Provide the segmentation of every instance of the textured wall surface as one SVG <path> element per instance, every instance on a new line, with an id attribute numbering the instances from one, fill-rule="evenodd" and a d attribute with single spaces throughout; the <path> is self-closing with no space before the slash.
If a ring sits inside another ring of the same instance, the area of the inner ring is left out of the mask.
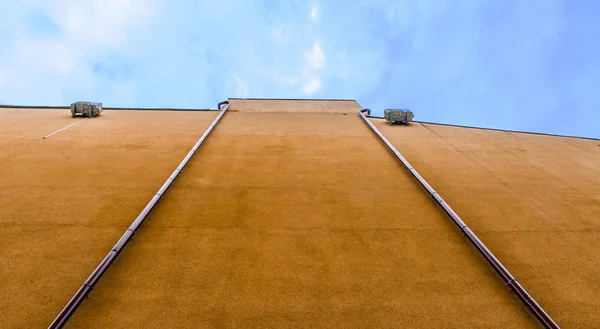
<path id="1" fill-rule="evenodd" d="M 294 112 L 317 113 L 348 113 L 352 114 L 361 109 L 358 103 L 352 100 L 269 100 L 269 101 L 254 99 L 229 99 L 232 111 L 249 112 Z"/>
<path id="2" fill-rule="evenodd" d="M 416 123 L 410 126 L 388 126 L 384 120 L 372 119 L 379 129 L 453 208 L 557 322 L 566 328 L 600 328 L 600 322 L 600 260 L 600 141 L 592 140 Z"/>
<path id="3" fill-rule="evenodd" d="M 0 300 L 0 328 L 46 328 L 160 187 L 214 118 L 217 112 L 104 111 L 101 116 L 84 122 L 43 140 L 44 136 L 81 119 L 71 117 L 70 110 L 0 109 L 0 229 L 0 286 L 3 296 Z"/>
<path id="4" fill-rule="evenodd" d="M 301 102 L 252 101 L 252 108 L 271 108 L 265 113 L 243 110 L 251 106 L 231 101 L 233 112 L 227 113 L 135 236 L 70 321 L 68 328 L 180 327 L 209 328 L 220 327 L 437 327 L 510 328 L 539 327 L 538 323 L 437 206 L 356 115 L 360 107 L 354 102 L 332 110 L 323 102 L 309 114 Z M 123 233 L 216 116 L 216 112 L 109 111 L 42 141 L 41 137 L 80 119 L 71 119 L 68 110 L 0 109 L 0 264 L 0 285 L 11 298 L 0 299 L 0 317 L 7 328 L 46 327 Z M 600 327 L 597 296 L 599 287 L 600 141 L 500 132 L 435 125 L 388 126 L 380 119 L 371 120 L 446 200 L 552 316 L 563 327 Z"/>
<path id="5" fill-rule="evenodd" d="M 97 288 L 92 299 L 86 302 L 72 320 L 73 327 L 124 328 L 136 325 L 146 328 L 182 327 L 193 323 L 199 327 L 321 328 L 326 327 L 484 327 L 490 324 L 505 328 L 524 328 L 535 323 L 494 274 L 446 219 L 442 213 L 376 141 L 368 129 L 355 114 L 257 113 L 232 112 L 227 114 L 154 212 Z"/>

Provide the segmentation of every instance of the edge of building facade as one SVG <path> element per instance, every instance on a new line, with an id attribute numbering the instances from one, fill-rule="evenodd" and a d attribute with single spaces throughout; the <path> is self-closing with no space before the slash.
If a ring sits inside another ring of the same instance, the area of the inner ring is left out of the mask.
<path id="1" fill-rule="evenodd" d="M 580 139 L 600 141 L 600 138 L 582 136 L 566 135 L 548 133 L 514 130 L 476 126 L 470 126 L 464 125 L 412 120 L 416 123 L 437 125 L 455 127 L 476 129 L 496 131 L 512 133 L 517 133 L 537 135 Z M 356 100 L 346 99 L 329 99 L 307 98 L 303 99 L 285 98 L 247 98 L 231 97 L 227 99 L 234 102 L 241 101 L 286 101 L 303 102 L 307 101 L 312 102 L 344 102 L 353 103 L 362 109 L 362 107 Z M 122 110 L 145 111 L 216 111 L 216 109 L 188 108 L 142 108 L 114 107 L 104 107 L 103 110 Z M 47 106 L 33 105 L 29 106 L 23 105 L 14 105 L 0 104 L 0 108 L 31 109 L 69 109 L 69 106 Z M 349 113 L 347 108 L 340 111 L 293 111 L 296 112 L 304 112 L 345 113 Z M 377 116 L 369 116 L 373 119 L 384 119 L 383 117 Z M 236 106 L 232 106 L 232 111 L 239 111 Z M 246 109 L 242 111 L 248 111 Z M 259 112 L 254 110 L 253 112 Z"/>

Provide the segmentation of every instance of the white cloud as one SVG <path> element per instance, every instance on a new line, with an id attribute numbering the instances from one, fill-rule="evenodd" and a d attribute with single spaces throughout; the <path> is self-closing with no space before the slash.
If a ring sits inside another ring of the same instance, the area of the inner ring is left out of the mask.
<path id="1" fill-rule="evenodd" d="M 312 77 L 306 84 L 304 84 L 300 91 L 304 94 L 310 95 L 315 93 L 319 91 L 322 87 L 322 83 L 320 79 L 316 77 Z"/>
<path id="2" fill-rule="evenodd" d="M 321 74 L 317 73 L 320 70 L 325 68 L 326 64 L 326 58 L 318 41 L 315 41 L 311 50 L 305 53 L 305 64 L 304 68 L 300 74 L 303 82 L 300 91 L 303 94 L 311 95 L 321 90 L 323 84 Z"/>
<path id="3" fill-rule="evenodd" d="M 236 95 L 235 97 L 247 98 L 248 96 L 248 90 L 249 88 L 247 83 L 243 80 L 237 76 L 234 76 L 236 87 Z"/>
<path id="4" fill-rule="evenodd" d="M 155 0 L 99 0 L 83 1 L 69 0 L 65 1 L 53 0 L 49 1 L 37 1 L 34 9 L 40 10 L 56 24 L 61 32 L 59 40 L 68 41 L 76 45 L 86 45 L 96 47 L 93 51 L 104 50 L 100 47 L 119 47 L 127 44 L 131 30 L 144 26 L 157 11 L 157 4 Z"/>
<path id="5" fill-rule="evenodd" d="M 290 85 L 294 85 L 297 84 L 297 78 L 293 77 L 288 77 L 284 79 L 285 83 Z"/>
<path id="6" fill-rule="evenodd" d="M 5 97 L 10 103 L 31 103 L 31 90 L 37 90 L 35 102 L 58 104 L 71 102 L 71 99 L 63 99 L 67 94 L 86 95 L 94 95 L 103 80 L 94 75 L 94 64 L 109 54 L 126 55 L 133 54 L 132 40 L 140 36 L 140 32 L 150 26 L 151 19 L 158 12 L 156 0 L 91 0 L 87 1 L 67 0 L 32 0 L 23 2 L 4 13 L 0 13 L 0 19 L 9 14 L 18 16 L 12 21 L 13 38 L 8 51 L 4 52 L 3 62 L 10 64 L 5 73 L 5 78 L 8 82 L 0 92 L 0 97 Z M 56 32 L 51 36 L 31 33 L 33 28 L 24 18 L 32 12 L 39 12 L 56 25 Z M 77 83 L 73 83 L 73 77 L 77 77 Z M 110 86 L 111 93 L 116 90 Z"/>
<path id="7" fill-rule="evenodd" d="M 312 68 L 318 69 L 323 68 L 324 68 L 326 64 L 325 62 L 326 60 L 325 55 L 322 50 L 318 41 L 313 44 L 312 50 L 310 52 L 306 53 L 305 57 L 308 65 Z"/>
<path id="8" fill-rule="evenodd" d="M 290 40 L 289 33 L 290 35 L 289 27 L 285 25 L 280 25 L 272 30 L 272 33 L 276 40 L 283 42 L 286 42 Z"/>
<path id="9" fill-rule="evenodd" d="M 319 14 L 319 11 L 318 6 L 316 3 L 312 8 L 311 10 L 310 17 L 311 20 L 314 21 L 316 20 Z"/>

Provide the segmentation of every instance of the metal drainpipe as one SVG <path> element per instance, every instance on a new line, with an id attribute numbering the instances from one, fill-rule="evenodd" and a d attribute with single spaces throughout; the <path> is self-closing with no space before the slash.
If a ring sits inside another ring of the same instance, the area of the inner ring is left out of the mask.
<path id="1" fill-rule="evenodd" d="M 221 105 L 227 104 L 228 106 L 229 102 L 230 101 L 225 101 L 218 103 L 218 107 L 219 111 L 221 109 Z"/>
<path id="2" fill-rule="evenodd" d="M 388 148 L 405 167 L 419 182 L 442 208 L 444 211 L 461 230 L 469 240 L 477 249 L 511 289 L 534 315 L 545 328 L 554 329 L 560 328 L 555 322 L 533 298 L 526 291 L 515 278 L 491 252 L 484 244 L 456 213 L 410 164 L 383 135 L 363 113 L 364 112 L 360 111 L 358 113 L 364 121 L 381 140 L 385 143 Z"/>
<path id="3" fill-rule="evenodd" d="M 222 104 L 227 104 L 200 138 L 188 154 L 167 180 L 118 241 L 67 304 L 50 325 L 48 329 L 62 328 L 74 313 L 89 293 L 94 287 L 115 259 L 131 239 L 145 219 L 179 174 L 225 113 L 229 107 L 229 101 L 219 103 L 219 110 Z"/>

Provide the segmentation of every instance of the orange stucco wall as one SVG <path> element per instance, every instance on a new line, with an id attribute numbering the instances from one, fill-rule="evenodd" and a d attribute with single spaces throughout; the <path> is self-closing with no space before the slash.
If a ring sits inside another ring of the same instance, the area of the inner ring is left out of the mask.
<path id="1" fill-rule="evenodd" d="M 358 104 L 311 112 L 303 101 L 247 104 L 232 101 L 232 112 L 227 113 L 117 260 L 68 324 L 72 328 L 179 327 L 450 327 L 511 328 L 538 327 L 536 321 L 450 221 L 357 116 Z M 0 283 L 13 298 L 0 300 L 0 317 L 8 328 L 47 326 L 155 193 L 216 116 L 216 112 L 138 111 L 110 111 L 42 141 L 41 137 L 73 122 L 67 110 L 0 109 L 0 208 L 0 263 L 12 265 L 0 267 Z M 597 141 L 432 125 L 388 126 L 380 119 L 371 120 L 446 200 L 562 327 L 598 327 L 600 318 L 592 311 L 600 306 L 595 297 L 598 287 L 600 195 L 600 148 Z M 246 111 L 250 108 L 285 108 L 285 111 Z"/>
<path id="2" fill-rule="evenodd" d="M 592 140 L 415 123 L 410 126 L 388 126 L 384 120 L 374 119 L 377 127 L 466 222 L 556 321 L 565 327 L 584 328 L 600 327 L 600 317 L 596 311 L 600 306 L 597 296 L 600 291 L 600 208 L 600 141 Z"/>

